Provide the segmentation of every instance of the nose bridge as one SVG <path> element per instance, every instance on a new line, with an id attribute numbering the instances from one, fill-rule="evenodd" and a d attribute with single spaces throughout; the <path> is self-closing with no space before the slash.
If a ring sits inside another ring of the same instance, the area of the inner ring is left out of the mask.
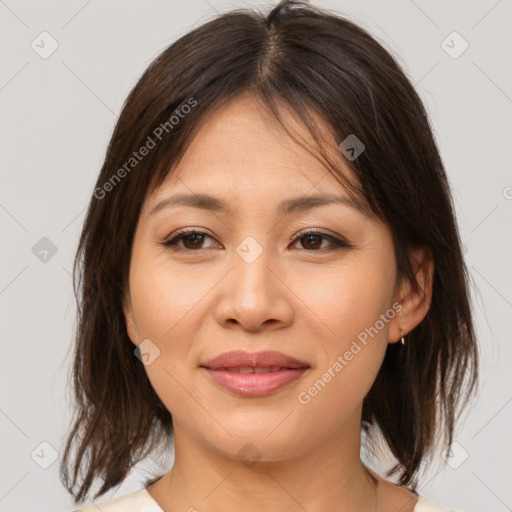
<path id="1" fill-rule="evenodd" d="M 271 263 L 273 251 L 270 247 L 263 245 L 263 241 L 261 236 L 259 241 L 253 236 L 247 236 L 235 249 L 235 253 L 233 257 L 234 272 L 233 276 L 234 284 L 237 294 L 242 294 L 239 298 L 248 305 L 252 302 L 255 303 L 262 300 L 268 300 L 270 297 L 263 297 L 270 293 L 272 286 L 269 281 L 272 279 L 270 271 L 268 267 Z"/>
<path id="2" fill-rule="evenodd" d="M 254 236 L 248 236 L 234 249 L 231 274 L 222 292 L 222 298 L 217 307 L 218 320 L 222 322 L 235 321 L 248 330 L 257 330 L 266 322 L 270 320 L 284 322 L 290 321 L 291 315 L 291 308 L 283 294 L 282 285 L 271 269 L 275 253 L 270 247 L 266 248 Z"/>

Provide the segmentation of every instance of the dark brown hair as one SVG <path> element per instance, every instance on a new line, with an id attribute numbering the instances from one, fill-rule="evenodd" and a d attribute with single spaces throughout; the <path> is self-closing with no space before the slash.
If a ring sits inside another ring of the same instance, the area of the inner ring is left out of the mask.
<path id="1" fill-rule="evenodd" d="M 302 120 L 320 149 L 319 154 L 333 174 L 392 230 L 399 276 L 417 286 L 407 255 L 413 247 L 428 247 L 434 258 L 433 297 L 426 318 L 408 335 L 406 345 L 389 344 L 379 373 L 363 404 L 362 427 L 368 441 L 382 435 L 397 462 L 387 475 L 398 474 L 400 484 L 416 487 L 419 469 L 436 447 L 438 437 L 451 444 L 456 418 L 476 389 L 478 355 L 470 309 L 468 279 L 446 175 L 424 106 L 408 78 L 390 53 L 362 28 L 332 12 L 315 8 L 304 2 L 282 1 L 267 14 L 242 9 L 218 16 L 181 37 L 154 60 L 129 94 L 113 132 L 87 213 L 74 265 L 74 288 L 78 304 L 73 370 L 73 389 L 77 406 L 61 464 L 61 480 L 76 502 L 83 501 L 96 479 L 104 480 L 96 498 L 123 481 L 132 467 L 172 437 L 172 416 L 156 394 L 127 334 L 121 301 L 127 290 L 131 248 L 136 224 L 145 199 L 175 167 L 208 114 L 243 93 L 252 93 L 287 130 L 279 109 L 285 105 Z M 345 159 L 357 179 L 348 180 L 326 155 L 312 113 L 323 119 L 338 144 L 352 133 L 366 145 L 357 159 Z M 142 146 L 149 148 L 144 157 L 137 154 Z"/>

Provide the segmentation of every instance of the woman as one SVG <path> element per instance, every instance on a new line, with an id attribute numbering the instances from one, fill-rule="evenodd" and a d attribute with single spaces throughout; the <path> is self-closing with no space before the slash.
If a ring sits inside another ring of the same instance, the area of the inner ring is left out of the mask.
<path id="1" fill-rule="evenodd" d="M 418 475 L 436 451 L 450 446 L 461 405 L 475 392 L 477 381 L 477 350 L 468 298 L 467 276 L 446 176 L 424 107 L 413 87 L 390 54 L 365 31 L 345 19 L 302 2 L 281 1 L 267 16 L 246 10 L 224 14 L 190 32 L 166 49 L 149 67 L 127 99 L 109 145 L 86 218 L 75 263 L 79 315 L 74 366 L 74 387 L 78 407 L 61 466 L 62 481 L 77 503 L 84 500 L 95 481 L 103 480 L 95 499 L 123 481 L 132 467 L 155 450 L 169 451 L 171 435 L 176 453 L 172 469 L 148 481 L 143 489 L 100 504 L 102 511 L 238 510 L 447 511 L 417 493 Z M 385 478 L 360 460 L 361 447 L 380 459 L 382 441 L 395 459 Z M 78 510 L 97 510 L 95 504 Z"/>

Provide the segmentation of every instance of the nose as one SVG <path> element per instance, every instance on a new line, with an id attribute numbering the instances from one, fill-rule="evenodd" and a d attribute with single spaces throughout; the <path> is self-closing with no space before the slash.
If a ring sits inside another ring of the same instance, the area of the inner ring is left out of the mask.
<path id="1" fill-rule="evenodd" d="M 287 285 L 283 270 L 270 250 L 263 250 L 255 259 L 246 257 L 246 253 L 242 251 L 233 253 L 233 265 L 231 270 L 222 281 L 220 292 L 220 299 L 216 307 L 216 319 L 224 327 L 232 327 L 236 325 L 247 331 L 256 332 L 267 329 L 278 329 L 289 325 L 293 320 L 293 309 L 292 305 L 293 293 Z"/>

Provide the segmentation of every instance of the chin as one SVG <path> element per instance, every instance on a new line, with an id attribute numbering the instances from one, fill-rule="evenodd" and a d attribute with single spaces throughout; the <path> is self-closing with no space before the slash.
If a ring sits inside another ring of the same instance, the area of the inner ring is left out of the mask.
<path id="1" fill-rule="evenodd" d="M 251 467 L 257 462 L 277 462 L 295 457 L 307 448 L 307 441 L 300 432 L 287 428 L 283 428 L 282 419 L 282 414 L 277 421 L 265 421 L 259 420 L 259 426 L 253 421 L 248 423 L 238 422 L 237 425 L 232 425 L 227 422 L 223 424 L 232 437 L 222 429 L 218 431 L 218 435 L 213 437 L 206 435 L 203 440 L 221 455 L 238 459 L 247 467 Z"/>

